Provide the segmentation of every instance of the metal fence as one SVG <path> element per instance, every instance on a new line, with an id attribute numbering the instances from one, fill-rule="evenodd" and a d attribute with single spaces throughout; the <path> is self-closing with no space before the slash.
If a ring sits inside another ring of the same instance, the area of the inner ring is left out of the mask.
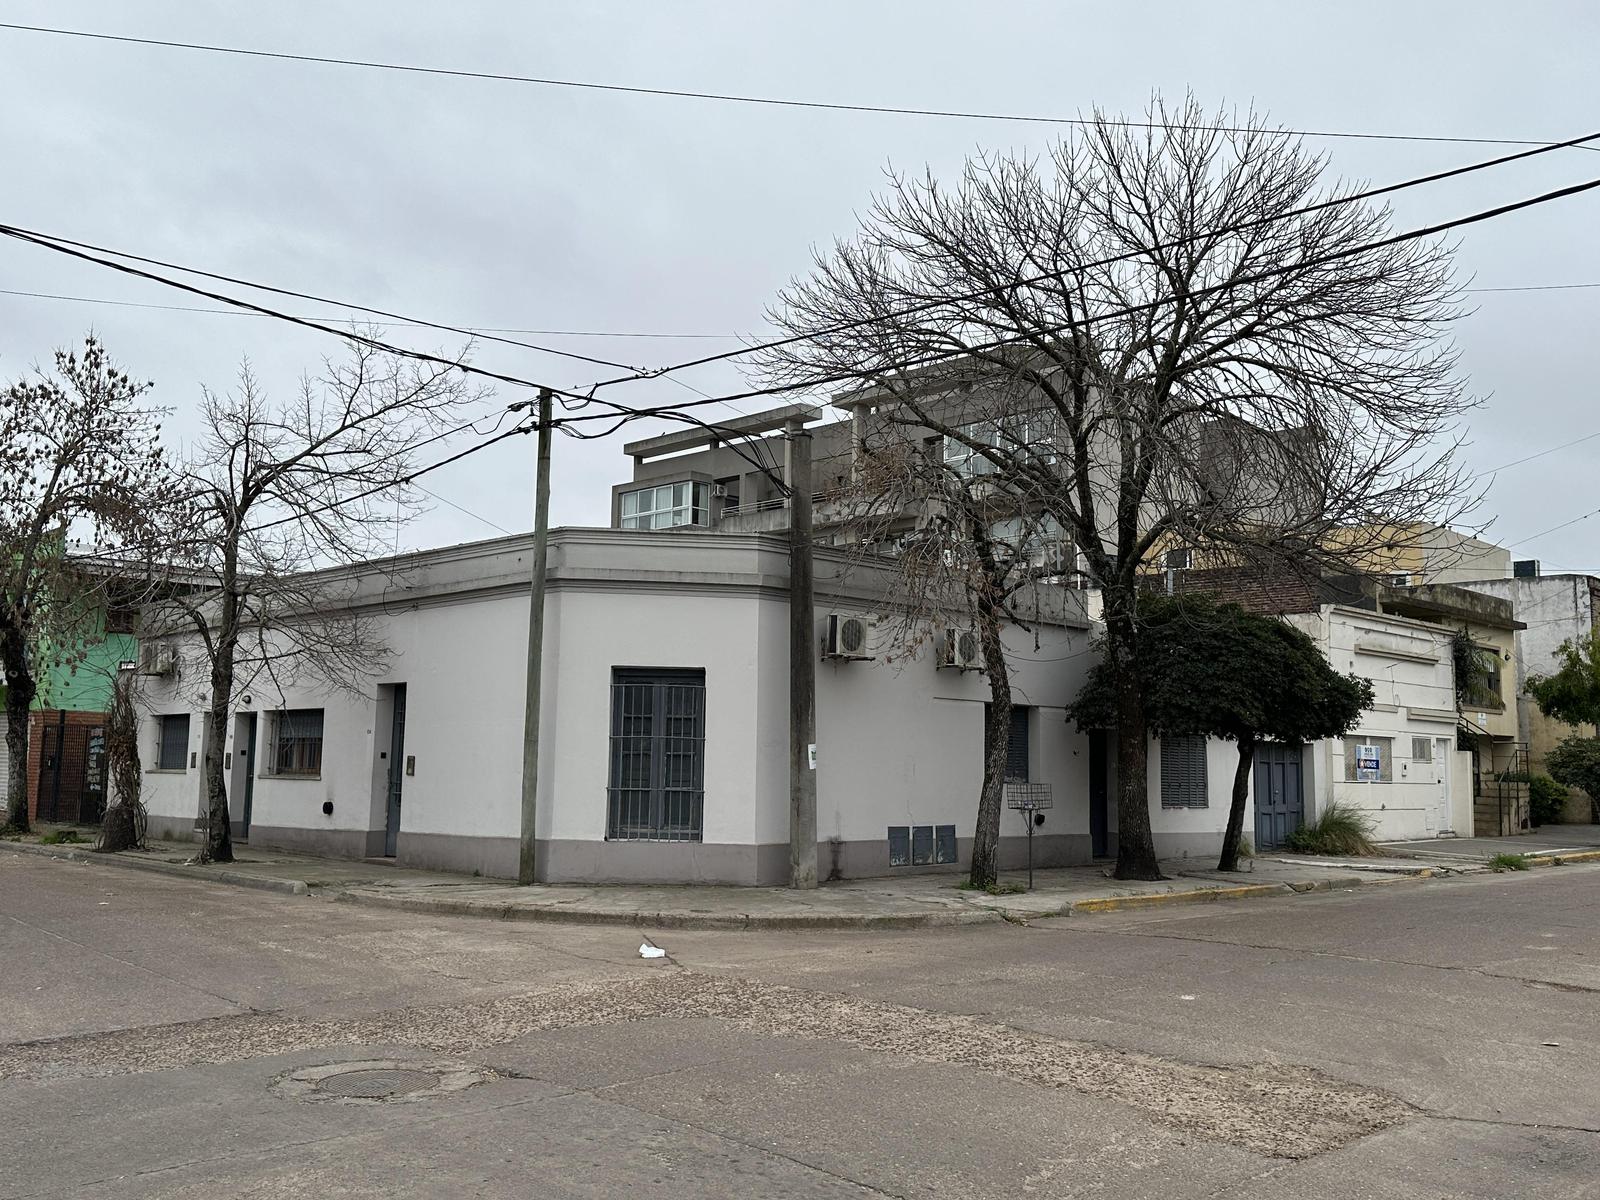
<path id="1" fill-rule="evenodd" d="M 45 724 L 40 731 L 40 774 L 37 783 L 37 814 L 40 821 L 96 824 L 103 818 L 106 800 L 105 727 L 100 725 L 88 726 L 57 721 Z"/>

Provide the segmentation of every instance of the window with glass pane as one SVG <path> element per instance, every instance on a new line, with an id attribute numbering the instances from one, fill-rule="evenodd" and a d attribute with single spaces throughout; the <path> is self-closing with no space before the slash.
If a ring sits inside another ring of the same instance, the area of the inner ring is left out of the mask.
<path id="1" fill-rule="evenodd" d="M 613 671 L 607 837 L 616 840 L 700 841 L 704 790 L 705 674 L 703 670 L 649 670 L 617 669 Z"/>
<path id="2" fill-rule="evenodd" d="M 687 525 L 704 526 L 709 525 L 709 485 L 702 482 L 681 481 L 622 493 L 620 500 L 620 526 L 625 529 L 664 529 Z"/>
<path id="3" fill-rule="evenodd" d="M 190 728 L 190 718 L 188 714 L 164 715 L 159 718 L 157 770 L 181 770 L 186 769 Z"/>
<path id="4" fill-rule="evenodd" d="M 324 710 L 284 710 L 277 715 L 276 753 L 274 763 L 274 773 L 281 776 L 320 776 L 323 741 Z"/>

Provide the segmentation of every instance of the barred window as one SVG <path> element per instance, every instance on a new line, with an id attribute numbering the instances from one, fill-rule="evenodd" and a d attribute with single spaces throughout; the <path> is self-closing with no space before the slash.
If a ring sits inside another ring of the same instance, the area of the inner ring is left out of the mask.
<path id="1" fill-rule="evenodd" d="M 1345 781 L 1391 782 L 1393 778 L 1393 737 L 1358 734 L 1346 736 L 1344 740 Z"/>
<path id="2" fill-rule="evenodd" d="M 1208 808 L 1206 759 L 1207 739 L 1198 735 L 1160 738 L 1160 778 L 1162 808 Z"/>
<path id="3" fill-rule="evenodd" d="M 320 709 L 282 710 L 276 716 L 276 738 L 274 764 L 274 775 L 313 777 L 320 775 L 322 758 L 324 725 L 324 710 Z"/>
<path id="4" fill-rule="evenodd" d="M 705 672 L 703 670 L 613 670 L 607 836 L 614 840 L 701 841 L 704 789 Z"/>
<path id="5" fill-rule="evenodd" d="M 190 730 L 190 714 L 175 714 L 159 716 L 157 770 L 186 770 Z"/>

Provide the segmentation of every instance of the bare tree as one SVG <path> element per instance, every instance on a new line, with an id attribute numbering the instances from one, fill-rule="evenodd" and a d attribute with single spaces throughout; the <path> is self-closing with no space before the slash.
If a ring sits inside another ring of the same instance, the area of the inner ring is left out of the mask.
<path id="1" fill-rule="evenodd" d="M 56 351 L 53 375 L 40 369 L 6 387 L 0 412 L 0 664 L 6 685 L 7 751 L 10 771 L 6 825 L 27 829 L 29 715 L 43 671 L 81 661 L 86 638 L 93 637 L 112 591 L 126 592 L 132 579 L 144 577 L 151 544 L 150 515 L 172 503 L 172 480 L 159 443 L 159 414 L 141 404 L 150 383 L 136 381 L 116 367 L 98 340 L 90 334 L 80 351 Z"/>
<path id="2" fill-rule="evenodd" d="M 764 352 L 766 380 L 793 387 L 851 384 L 877 417 L 863 436 L 863 454 L 896 426 L 920 428 L 982 461 L 984 470 L 1060 522 L 1102 598 L 1107 652 L 1117 688 L 1118 878 L 1158 878 L 1146 784 L 1147 734 L 1138 673 L 1136 595 L 1161 550 L 1181 546 L 1213 561 L 1319 570 L 1361 564 L 1425 524 L 1449 521 L 1464 509 L 1453 431 L 1469 404 L 1445 330 L 1461 312 L 1448 247 L 1435 240 L 1392 240 L 1389 212 L 1324 181 L 1325 161 L 1254 114 L 1210 116 L 1192 99 L 1173 108 L 1155 100 L 1146 131 L 1100 115 L 1043 161 L 992 154 L 970 162 L 955 187 L 894 174 L 854 238 L 817 257 L 813 274 L 781 292 L 771 318 L 797 339 Z"/>
<path id="3" fill-rule="evenodd" d="M 235 692 L 266 676 L 280 684 L 306 678 L 331 688 L 356 689 L 387 657 L 370 619 L 348 605 L 351 583 L 341 572 L 316 569 L 359 562 L 391 548 L 393 535 L 420 507 L 419 495 L 404 485 L 423 447 L 444 437 L 452 421 L 487 395 L 454 368 L 397 356 L 354 340 L 347 360 L 326 362 L 320 379 L 304 378 L 292 400 L 271 402 L 246 362 L 234 390 L 225 395 L 205 391 L 201 411 L 205 432 L 192 448 L 187 474 L 192 501 L 172 539 L 181 573 L 163 610 L 162 628 L 192 630 L 203 660 L 193 688 L 204 707 L 205 844 L 201 860 L 233 860 L 223 759 Z"/>
<path id="4" fill-rule="evenodd" d="M 1011 677 L 1003 635 L 1008 624 L 1025 629 L 1060 605 L 1061 597 L 1038 585 L 1061 576 L 1060 541 L 1054 517 L 1006 490 L 1004 482 L 965 470 L 966 460 L 926 441 L 923 430 L 896 424 L 884 427 L 874 439 L 874 453 L 858 465 L 858 477 L 841 498 L 848 563 L 874 566 L 888 585 L 881 608 L 891 658 L 915 656 L 931 641 L 939 654 L 945 639 L 976 638 L 990 695 L 984 717 L 983 768 L 976 810 L 969 880 L 974 888 L 992 888 L 998 880 L 998 851 L 1013 704 Z"/>

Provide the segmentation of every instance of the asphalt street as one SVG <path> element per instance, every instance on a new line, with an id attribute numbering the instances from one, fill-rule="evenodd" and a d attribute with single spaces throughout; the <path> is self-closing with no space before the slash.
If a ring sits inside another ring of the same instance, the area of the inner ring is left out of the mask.
<path id="1" fill-rule="evenodd" d="M 660 932 L 665 959 L 641 960 L 637 930 L 535 925 L 388 912 L 0 852 L 0 1143 L 6 1150 L 0 1197 L 1028 1197 L 1600 1197 L 1600 933 L 1594 920 L 1600 865 L 1575 865 L 1220 905 L 894 933 Z"/>

